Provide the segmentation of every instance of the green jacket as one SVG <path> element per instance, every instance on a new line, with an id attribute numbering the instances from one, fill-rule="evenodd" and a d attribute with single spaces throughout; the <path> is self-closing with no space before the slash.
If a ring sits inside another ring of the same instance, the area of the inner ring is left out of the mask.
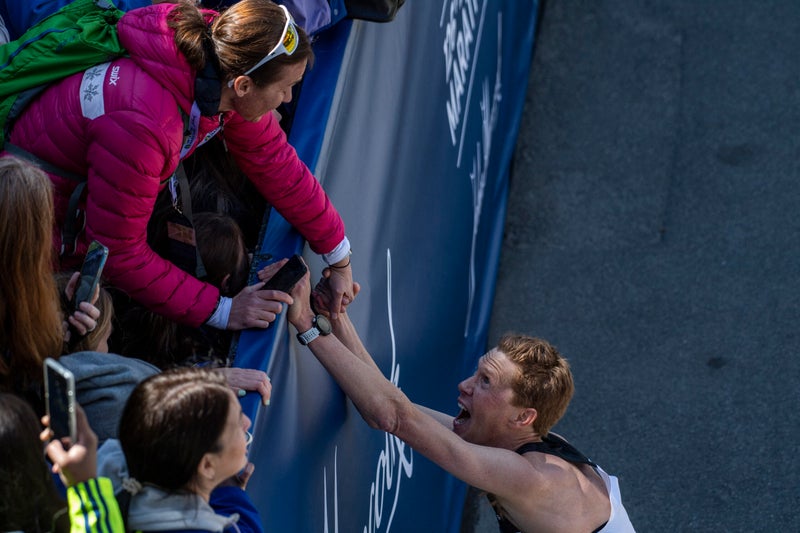
<path id="1" fill-rule="evenodd" d="M 72 486 L 67 489 L 67 500 L 70 518 L 70 533 L 124 533 L 125 529 L 118 503 L 115 497 L 111 481 L 107 478 L 99 477 Z"/>

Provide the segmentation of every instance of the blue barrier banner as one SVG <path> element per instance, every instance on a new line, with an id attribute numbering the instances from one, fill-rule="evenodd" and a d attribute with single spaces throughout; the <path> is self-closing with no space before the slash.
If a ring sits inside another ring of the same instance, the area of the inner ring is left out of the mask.
<path id="1" fill-rule="evenodd" d="M 363 291 L 348 310 L 367 347 L 386 376 L 415 402 L 455 415 L 458 382 L 470 374 L 485 348 L 505 216 L 509 170 L 528 82 L 538 7 L 534 0 L 449 0 L 442 2 L 408 0 L 390 24 L 344 21 L 321 35 L 315 45 L 318 60 L 304 82 L 290 139 L 320 180 L 345 221 L 353 250 L 353 273 Z M 251 393 L 242 403 L 254 422 L 251 459 L 257 466 L 247 490 L 263 515 L 266 532 L 457 532 L 460 526 L 465 486 L 393 436 L 370 429 L 308 349 L 298 344 L 283 318 L 267 330 L 242 332 L 237 345 L 236 366 L 267 369 L 273 384 L 272 404 L 261 408 Z M 274 211 L 268 221 L 261 252 L 282 258 L 302 249 L 301 239 Z M 305 251 L 315 282 L 324 265 L 316 255 Z"/>

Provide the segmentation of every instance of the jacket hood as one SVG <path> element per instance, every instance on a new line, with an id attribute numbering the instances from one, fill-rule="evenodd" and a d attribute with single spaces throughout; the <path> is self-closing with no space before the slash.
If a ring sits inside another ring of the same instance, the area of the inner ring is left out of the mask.
<path id="1" fill-rule="evenodd" d="M 84 410 L 100 442 L 117 437 L 117 426 L 126 402 L 136 385 L 144 379 L 159 372 L 158 368 L 142 360 L 110 353 L 88 352 L 79 352 L 60 357 L 59 361 L 74 374 L 77 400 Z"/>
<path id="2" fill-rule="evenodd" d="M 205 500 L 194 494 L 188 493 L 168 493 L 151 486 L 145 486 L 142 490 L 131 498 L 127 519 L 128 527 L 133 530 L 150 531 L 166 531 L 190 529 L 220 532 L 235 525 L 239 518 L 239 514 L 234 514 L 229 517 L 218 515 Z"/>
<path id="3" fill-rule="evenodd" d="M 121 18 L 117 25 L 120 42 L 135 63 L 174 95 L 175 99 L 184 111 L 190 111 L 194 98 L 194 82 L 197 73 L 190 66 L 183 54 L 179 52 L 174 40 L 174 32 L 168 25 L 168 14 L 176 5 L 169 3 L 160 3 L 130 11 Z M 204 11 L 207 21 L 212 20 L 217 13 L 209 10 Z"/>

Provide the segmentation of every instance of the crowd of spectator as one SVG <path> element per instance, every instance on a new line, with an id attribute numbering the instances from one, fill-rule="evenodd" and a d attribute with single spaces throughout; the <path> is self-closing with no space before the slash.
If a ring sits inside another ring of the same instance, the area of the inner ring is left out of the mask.
<path id="1" fill-rule="evenodd" d="M 269 378 L 261 370 L 233 368 L 228 356 L 233 333 L 244 328 L 267 328 L 293 299 L 285 292 L 262 289 L 263 281 L 248 284 L 259 229 L 267 209 L 275 209 L 291 222 L 329 266 L 339 291 L 332 311 L 354 299 L 349 246 L 342 220 L 316 179 L 288 143 L 277 109 L 292 101 L 293 92 L 314 60 L 310 39 L 285 6 L 266 0 L 214 3 L 213 9 L 190 2 L 117 1 L 125 12 L 116 27 L 127 54 L 102 66 L 105 77 L 116 76 L 98 108 L 88 114 L 80 90 L 86 71 L 50 84 L 12 123 L 0 162 L 1 258 L 5 273 L 0 284 L 0 378 L 3 457 L 0 530 L 67 531 L 79 522 L 112 531 L 134 530 L 262 531 L 259 516 L 243 489 L 254 467 L 247 460 L 250 420 L 242 413 L 238 397 L 253 390 L 268 405 L 271 389 Z M 49 428 L 40 435 L 38 418 L 47 424 L 42 365 L 46 358 L 56 359 L 74 375 L 78 402 L 76 441 L 53 439 Z M 68 1 L 0 2 L 1 39 L 9 42 Z M 88 244 L 96 240 L 109 249 L 101 287 L 74 311 L 71 302 Z M 78 193 L 77 209 L 69 205 L 78 184 L 65 175 L 86 175 L 86 190 Z M 65 238 L 64 227 L 70 217 L 80 218 L 74 242 Z M 267 278 L 285 263 L 280 260 L 260 269 Z M 34 451 L 46 441 L 49 465 Z M 97 497 L 87 506 L 86 493 Z"/>

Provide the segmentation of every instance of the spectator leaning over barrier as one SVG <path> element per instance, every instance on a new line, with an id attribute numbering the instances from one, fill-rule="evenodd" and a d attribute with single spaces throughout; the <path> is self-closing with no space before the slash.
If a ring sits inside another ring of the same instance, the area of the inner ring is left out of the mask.
<path id="1" fill-rule="evenodd" d="M 291 298 L 280 291 L 259 291 L 260 283 L 246 288 L 232 298 L 222 297 L 217 287 L 199 280 L 153 252 L 146 242 L 146 229 L 158 192 L 168 186 L 179 162 L 216 133 L 221 135 L 238 166 L 270 204 L 294 226 L 333 269 L 332 284 L 335 291 L 331 311 L 338 314 L 343 296 L 354 297 L 349 246 L 342 220 L 310 170 L 302 163 L 280 127 L 273 110 L 292 99 L 292 87 L 299 82 L 314 56 L 306 33 L 294 24 L 287 10 L 268 0 L 242 0 L 221 13 L 199 9 L 192 3 L 158 4 L 126 12 L 117 25 L 120 41 L 129 55 L 64 79 L 48 87 L 15 121 L 8 142 L 67 173 L 88 177 L 86 197 L 80 199 L 77 212 L 67 207 L 78 182 L 52 173 L 57 217 L 53 245 L 60 254 L 61 269 L 76 268 L 91 239 L 99 240 L 110 249 L 104 275 L 109 284 L 119 288 L 150 309 L 173 320 L 195 327 L 205 323 L 219 329 L 266 328 Z M 62 236 L 67 212 L 76 213 L 85 226 L 74 243 Z M 53 120 L 52 110 L 59 109 L 59 120 Z"/>
<path id="2" fill-rule="evenodd" d="M 288 311 L 288 319 L 317 358 L 336 380 L 370 426 L 393 434 L 458 478 L 486 492 L 495 509 L 502 532 L 632 532 L 633 528 L 621 501 L 616 477 L 610 476 L 550 429 L 563 415 L 573 394 L 573 379 L 567 363 L 552 346 L 542 340 L 524 336 L 510 335 L 503 337 L 497 346 L 480 358 L 475 374 L 458 384 L 460 414 L 454 417 L 414 404 L 393 384 L 385 378 L 361 342 L 345 311 L 333 322 L 333 335 L 323 319 L 312 311 L 309 300 L 310 287 L 308 275 L 291 291 L 295 302 Z M 317 302 L 328 300 L 327 281 L 324 277 L 316 289 Z"/>
<path id="3" fill-rule="evenodd" d="M 147 379 L 138 385 L 131 394 L 120 421 L 119 441 L 110 440 L 99 450 L 100 472 L 112 478 L 123 508 L 128 507 L 123 513 L 129 530 L 154 532 L 183 530 L 261 532 L 262 528 L 260 517 L 244 489 L 254 467 L 247 459 L 250 419 L 244 415 L 237 399 L 221 375 L 203 369 L 181 368 L 167 371 Z"/>
<path id="4" fill-rule="evenodd" d="M 53 433 L 47 427 L 40 435 L 38 422 L 30 406 L 20 398 L 8 393 L 0 393 L 0 456 L 0 527 L 5 531 L 45 532 L 64 533 L 70 531 L 91 533 L 97 531 L 120 533 L 125 531 L 110 480 L 97 477 L 97 438 L 92 431 L 80 406 L 76 406 L 76 440 L 66 451 L 64 444 L 57 440 L 50 441 Z M 42 441 L 49 442 L 45 449 L 53 464 L 53 472 L 58 473 L 67 490 L 67 503 L 59 495 L 44 458 Z"/>

